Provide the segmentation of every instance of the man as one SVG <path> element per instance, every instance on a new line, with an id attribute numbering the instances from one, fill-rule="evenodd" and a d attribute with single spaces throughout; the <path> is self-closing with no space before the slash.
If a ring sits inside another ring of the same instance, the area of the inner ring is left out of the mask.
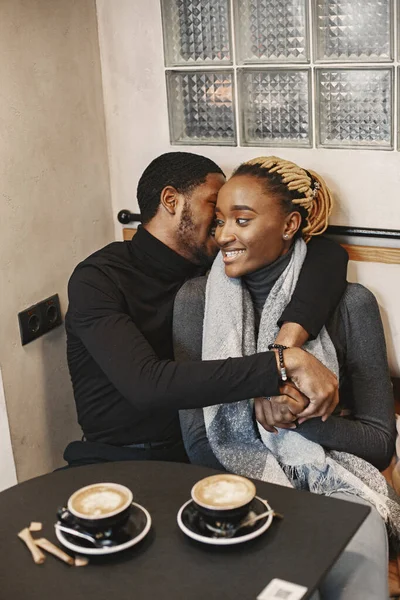
<path id="1" fill-rule="evenodd" d="M 212 231 L 217 193 L 226 180 L 221 169 L 208 158 L 189 153 L 178 152 L 161 155 L 147 167 L 139 181 L 137 195 L 143 224 L 131 242 L 115 242 L 98 251 L 78 265 L 69 282 L 69 306 L 66 318 L 68 364 L 71 376 L 79 421 L 86 441 L 70 443 L 63 457 L 72 465 L 103 461 L 136 459 L 185 460 L 177 409 L 200 407 L 221 402 L 233 402 L 248 397 L 279 395 L 278 359 L 273 351 L 238 359 L 179 364 L 173 361 L 172 338 L 172 315 L 175 296 L 185 281 L 206 271 L 217 253 Z M 286 338 L 296 343 L 305 330 L 314 336 L 338 302 L 344 288 L 346 257 L 332 249 L 337 247 L 332 243 L 327 250 L 319 248 L 308 265 L 310 276 L 299 280 L 298 294 L 282 316 Z M 287 373 L 313 404 L 315 415 L 329 416 L 338 402 L 337 382 L 334 376 L 314 358 L 297 347 L 284 351 Z"/>

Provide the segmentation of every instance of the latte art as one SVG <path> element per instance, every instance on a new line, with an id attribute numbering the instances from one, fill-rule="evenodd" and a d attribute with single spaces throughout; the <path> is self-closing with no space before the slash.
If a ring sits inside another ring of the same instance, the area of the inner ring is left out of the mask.
<path id="1" fill-rule="evenodd" d="M 254 497 L 256 492 L 254 484 L 246 478 L 240 476 L 228 474 L 222 474 L 208 477 L 196 483 L 192 490 L 192 498 L 196 503 L 205 508 L 221 510 L 228 510 L 240 507 L 249 503 Z"/>
<path id="2" fill-rule="evenodd" d="M 74 493 L 69 500 L 69 507 L 72 513 L 87 518 L 91 519 L 107 517 L 118 513 L 124 510 L 132 503 L 132 495 L 129 489 L 117 484 L 96 484 L 81 489 Z"/>
<path id="3" fill-rule="evenodd" d="M 85 515 L 89 515 L 98 516 L 107 514 L 116 510 L 125 504 L 126 498 L 114 490 L 110 490 L 106 488 L 101 488 L 94 491 L 87 491 L 76 498 L 73 504 L 75 510 Z"/>

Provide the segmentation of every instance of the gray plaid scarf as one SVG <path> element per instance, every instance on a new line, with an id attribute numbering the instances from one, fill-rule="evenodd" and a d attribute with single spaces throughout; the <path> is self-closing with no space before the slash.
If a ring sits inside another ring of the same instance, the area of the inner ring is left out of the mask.
<path id="1" fill-rule="evenodd" d="M 228 404 L 217 405 L 204 408 L 204 417 L 207 434 L 212 450 L 221 464 L 229 471 L 265 481 L 327 495 L 338 492 L 345 492 L 359 496 L 375 507 L 388 525 L 389 531 L 396 540 L 400 540 L 400 506 L 397 501 L 397 496 L 388 487 L 385 479 L 377 469 L 362 459 L 344 452 L 326 451 L 318 444 L 308 440 L 295 431 L 280 429 L 278 435 L 267 432 L 255 421 L 253 413 L 253 399 Z M 295 288 L 306 253 L 306 246 L 303 240 L 297 240 L 289 265 L 276 282 L 267 299 L 262 312 L 257 342 L 255 334 L 253 305 L 249 292 L 240 279 L 230 279 L 225 273 L 221 253 L 217 256 L 207 281 L 202 354 L 203 360 L 221 359 L 249 355 L 267 350 L 268 344 L 273 343 L 278 333 L 277 323 Z M 317 339 L 307 343 L 305 348 L 338 376 L 338 362 L 334 346 L 324 327 Z"/>

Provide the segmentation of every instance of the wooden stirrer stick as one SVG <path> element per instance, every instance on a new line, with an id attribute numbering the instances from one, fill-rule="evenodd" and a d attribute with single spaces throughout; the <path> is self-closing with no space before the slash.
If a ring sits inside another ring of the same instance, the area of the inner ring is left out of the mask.
<path id="1" fill-rule="evenodd" d="M 45 538 L 41 538 L 39 539 L 35 539 L 34 542 L 38 547 L 44 550 L 58 558 L 64 562 L 70 565 L 74 565 L 75 562 L 73 558 L 58 547 Z"/>
<path id="2" fill-rule="evenodd" d="M 34 541 L 28 528 L 25 528 L 18 533 L 18 537 L 25 543 L 27 547 L 30 551 L 33 559 L 36 564 L 43 564 L 45 560 L 45 556 L 43 552 L 37 547 Z"/>

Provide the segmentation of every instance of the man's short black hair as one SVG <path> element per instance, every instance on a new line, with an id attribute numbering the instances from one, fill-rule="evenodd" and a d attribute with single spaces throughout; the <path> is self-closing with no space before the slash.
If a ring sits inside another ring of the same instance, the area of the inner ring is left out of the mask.
<path id="1" fill-rule="evenodd" d="M 215 162 L 203 156 L 191 153 L 183 152 L 170 152 L 162 155 L 153 160 L 145 170 L 140 178 L 137 189 L 137 197 L 141 214 L 141 220 L 143 224 L 148 223 L 155 215 L 158 209 L 162 190 L 167 186 L 172 186 L 180 193 L 190 193 L 196 186 L 203 184 L 210 173 L 225 174 Z"/>

